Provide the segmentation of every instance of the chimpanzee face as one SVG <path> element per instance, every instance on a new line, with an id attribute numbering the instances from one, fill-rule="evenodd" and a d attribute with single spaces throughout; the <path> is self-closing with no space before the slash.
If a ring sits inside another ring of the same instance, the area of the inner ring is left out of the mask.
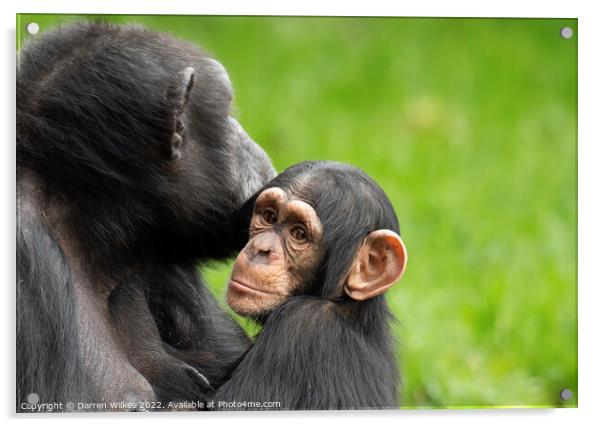
<path id="1" fill-rule="evenodd" d="M 238 314 L 258 316 L 269 311 L 293 294 L 301 292 L 308 279 L 319 267 L 321 255 L 322 225 L 313 207 L 308 204 L 289 195 L 282 188 L 274 187 L 263 191 L 257 198 L 250 226 L 250 240 L 236 260 L 228 290 L 228 303 Z"/>

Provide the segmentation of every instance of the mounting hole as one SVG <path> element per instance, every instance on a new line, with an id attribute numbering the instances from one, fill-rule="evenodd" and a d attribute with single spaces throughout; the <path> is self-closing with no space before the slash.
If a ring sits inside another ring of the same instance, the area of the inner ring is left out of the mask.
<path id="1" fill-rule="evenodd" d="M 40 398 L 38 394 L 36 393 L 29 393 L 27 397 L 27 401 L 29 404 L 36 405 L 40 400 Z"/>
<path id="2" fill-rule="evenodd" d="M 565 39 L 569 39 L 572 38 L 573 34 L 573 29 L 570 27 L 563 27 L 560 32 L 561 36 Z"/>
<path id="3" fill-rule="evenodd" d="M 27 24 L 26 29 L 28 33 L 34 35 L 38 33 L 40 29 L 40 25 L 34 22 L 30 22 L 32 23 Z"/>
<path id="4" fill-rule="evenodd" d="M 566 401 L 572 398 L 573 397 L 573 393 L 570 389 L 566 388 L 565 388 L 561 390 L 560 394 L 560 398 L 564 401 Z"/>

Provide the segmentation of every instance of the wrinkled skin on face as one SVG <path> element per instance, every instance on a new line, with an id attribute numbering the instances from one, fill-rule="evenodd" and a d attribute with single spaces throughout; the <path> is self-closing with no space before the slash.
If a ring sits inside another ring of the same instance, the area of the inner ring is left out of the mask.
<path id="1" fill-rule="evenodd" d="M 302 286 L 309 282 L 307 278 L 318 269 L 321 257 L 321 243 L 323 231 L 321 222 L 312 206 L 293 197 L 280 188 L 274 187 L 262 192 L 257 198 L 250 226 L 250 239 L 237 258 L 230 279 L 227 297 L 228 303 L 238 314 L 256 317 L 266 314 L 289 297 L 303 291 Z"/>

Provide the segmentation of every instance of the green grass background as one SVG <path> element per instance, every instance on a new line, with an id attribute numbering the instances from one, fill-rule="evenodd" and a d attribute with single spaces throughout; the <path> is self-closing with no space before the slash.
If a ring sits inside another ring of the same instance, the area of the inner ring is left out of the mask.
<path id="1" fill-rule="evenodd" d="M 576 154 L 577 21 L 573 19 L 454 19 L 113 16 L 104 18 L 116 22 L 138 22 L 198 43 L 226 66 L 236 90 L 236 114 L 245 128 L 268 152 L 278 170 L 305 159 L 331 159 L 358 165 L 379 182 L 394 202 L 409 253 L 408 272 L 387 296 L 399 323 L 395 327 L 405 387 L 400 405 L 404 408 L 442 407 L 577 406 Z M 77 17 L 54 15 L 21 15 L 18 19 L 18 43 L 28 37 L 23 30 L 28 22 L 38 22 L 42 30 Z M 203 271 L 222 304 L 230 265 L 221 264 Z M 571 25 L 576 35 L 569 41 L 560 37 L 561 27 Z M 574 392 L 574 398 L 562 403 L 558 395 L 565 386 Z"/>

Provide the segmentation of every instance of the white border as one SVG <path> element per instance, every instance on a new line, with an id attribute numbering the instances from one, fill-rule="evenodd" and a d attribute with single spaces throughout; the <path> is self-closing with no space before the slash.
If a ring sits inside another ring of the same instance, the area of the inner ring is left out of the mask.
<path id="1" fill-rule="evenodd" d="M 248 426 L 282 423 L 349 422 L 401 425 L 423 425 L 433 423 L 448 425 L 470 426 L 544 423 L 548 425 L 589 425 L 601 421 L 597 403 L 600 397 L 602 356 L 598 327 L 601 323 L 602 299 L 599 253 L 596 242 L 602 241 L 601 225 L 602 215 L 599 186 L 602 182 L 600 103 L 602 97 L 600 79 L 602 72 L 600 49 L 602 25 L 594 7 L 596 1 L 547 1 L 538 3 L 516 0 L 497 2 L 459 0 L 451 1 L 422 0 L 396 3 L 392 0 L 347 1 L 281 0 L 170 1 L 152 0 L 21 0 L 18 5 L 2 3 L 3 43 L 2 113 L 0 127 L 5 133 L 0 154 L 2 161 L 0 195 L 3 207 L 0 213 L 2 226 L 1 269 L 5 278 L 3 282 L 4 331 L 6 340 L 1 353 L 3 386 L 0 390 L 4 417 L 8 422 L 57 424 L 88 423 L 95 425 L 144 421 L 150 425 L 162 425 L 171 417 L 198 423 L 220 424 L 227 421 Z M 26 13 L 200 14 L 279 15 L 394 16 L 560 17 L 579 18 L 579 204 L 579 409 L 545 410 L 450 410 L 334 413 L 238 414 L 107 414 L 70 416 L 20 417 L 18 421 L 13 413 L 14 403 L 14 201 L 14 152 L 15 118 L 14 100 L 15 16 L 16 12 Z"/>

